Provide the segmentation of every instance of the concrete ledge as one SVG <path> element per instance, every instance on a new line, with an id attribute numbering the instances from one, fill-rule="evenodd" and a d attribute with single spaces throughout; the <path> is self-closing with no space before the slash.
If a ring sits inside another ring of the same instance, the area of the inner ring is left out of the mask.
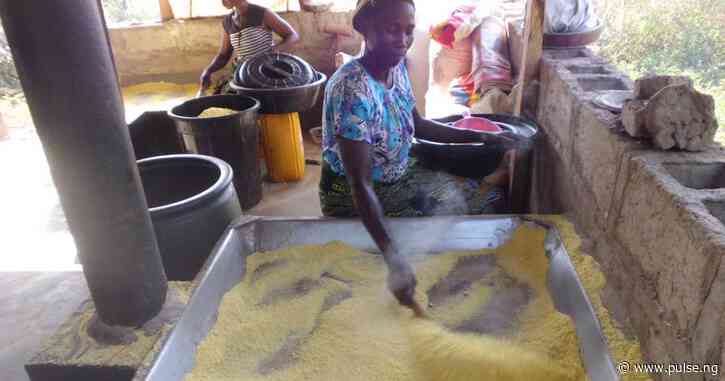
<path id="1" fill-rule="evenodd" d="M 606 274 L 608 285 L 621 303 L 632 329 L 639 337 L 645 357 L 650 361 L 660 363 L 725 364 L 725 261 L 721 260 L 725 252 L 725 149 L 718 147 L 698 154 L 654 151 L 647 142 L 630 138 L 623 134 L 619 116 L 592 104 L 593 97 L 605 90 L 633 90 L 633 82 L 605 61 L 583 48 L 579 50 L 545 51 L 542 66 L 538 121 L 544 133 L 535 164 L 536 193 L 532 202 L 536 210 L 569 214 L 593 243 L 593 254 Z M 709 374 L 689 374 L 670 377 L 666 379 L 717 379 Z M 657 379 L 663 379 L 662 375 L 652 375 Z"/>
<path id="2" fill-rule="evenodd" d="M 592 74 L 576 75 L 576 79 L 577 87 L 583 92 L 597 92 L 611 90 L 615 90 L 620 91 L 633 89 L 633 82 L 628 78 L 621 75 L 616 75 L 616 73 L 610 74 Z"/>
<path id="3" fill-rule="evenodd" d="M 568 169 L 571 157 L 572 143 L 572 124 L 574 109 L 574 100 L 573 77 L 564 72 L 560 63 L 543 58 L 541 66 L 540 78 L 541 84 L 537 114 L 539 124 L 548 134 L 554 147 L 563 159 L 564 166 Z"/>
<path id="4" fill-rule="evenodd" d="M 694 193 L 684 188 L 664 170 L 662 163 L 671 160 L 667 154 L 652 154 L 633 159 L 630 164 L 630 173 L 617 226 L 615 235 L 630 251 L 647 276 L 655 282 L 657 300 L 663 307 L 662 321 L 671 326 L 677 338 L 692 338 L 721 262 L 725 248 L 716 237 L 725 237 L 725 227 L 707 212 L 702 200 Z M 670 342 L 671 349 L 675 342 Z"/>
<path id="5" fill-rule="evenodd" d="M 669 326 L 662 321 L 663 307 L 657 299 L 657 292 L 653 280 L 645 272 L 634 256 L 622 245 L 614 239 L 600 238 L 594 240 L 593 254 L 607 277 L 607 284 L 617 296 L 622 303 L 632 330 L 636 333 L 640 341 L 642 351 L 648 361 L 666 363 L 673 363 L 689 357 L 686 342 L 674 346 L 667 338 L 674 336 L 670 330 Z"/>
<path id="6" fill-rule="evenodd" d="M 578 61 L 588 61 L 592 59 L 597 59 L 601 60 L 600 58 L 594 55 L 592 51 L 586 48 L 581 48 L 579 49 L 545 49 L 543 52 L 543 58 L 559 62 L 567 62 L 568 64 L 572 64 Z"/>
<path id="7" fill-rule="evenodd" d="M 570 189 L 569 182 L 569 173 L 566 169 L 563 158 L 554 146 L 554 139 L 543 128 L 540 132 L 540 137 L 537 141 L 537 147 L 533 152 L 534 156 L 532 159 L 533 173 L 532 189 L 530 207 L 532 213 L 539 214 L 561 214 L 572 207 L 571 198 L 561 196 Z"/>
<path id="8" fill-rule="evenodd" d="M 159 349 L 158 342 L 168 335 L 178 319 L 188 301 L 186 282 L 169 282 L 169 291 L 165 305 L 159 315 L 140 328 L 105 327 L 97 324 L 95 309 L 91 300 L 86 300 L 79 308 L 42 347 L 41 351 L 28 362 L 25 367 L 30 379 L 34 381 L 75 380 L 83 381 L 87 380 L 130 381 L 136 372 L 143 364 L 151 352 Z"/>
<path id="9" fill-rule="evenodd" d="M 623 161 L 627 159 L 626 153 L 647 148 L 640 143 L 632 140 L 616 132 L 617 117 L 611 112 L 597 108 L 585 98 L 577 106 L 573 124 L 577 127 L 574 130 L 572 164 L 576 167 L 575 171 L 581 175 L 593 193 L 595 205 L 599 212 L 596 221 L 599 228 L 605 231 L 609 231 L 608 218 L 617 192 L 615 192 Z"/>
<path id="10" fill-rule="evenodd" d="M 715 364 L 720 363 L 722 366 L 721 356 L 725 356 L 725 317 L 725 261 L 721 261 L 717 273 L 711 285 L 706 299 L 695 327 L 692 342 L 693 357 L 706 363 Z M 715 250 L 719 250 L 721 254 L 725 245 L 725 237 L 718 237 L 712 242 Z M 711 377 L 712 381 L 719 378 Z"/>

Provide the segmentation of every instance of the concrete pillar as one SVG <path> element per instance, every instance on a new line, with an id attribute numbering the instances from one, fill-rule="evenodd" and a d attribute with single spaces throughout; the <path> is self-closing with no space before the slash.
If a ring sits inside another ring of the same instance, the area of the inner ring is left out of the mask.
<path id="1" fill-rule="evenodd" d="M 125 121 L 122 99 L 99 0 L 0 0 L 0 14 L 32 116 L 50 166 L 70 228 L 78 248 L 85 275 L 98 315 L 105 324 L 117 326 L 139 326 L 159 313 L 165 300 L 167 284 Z"/>

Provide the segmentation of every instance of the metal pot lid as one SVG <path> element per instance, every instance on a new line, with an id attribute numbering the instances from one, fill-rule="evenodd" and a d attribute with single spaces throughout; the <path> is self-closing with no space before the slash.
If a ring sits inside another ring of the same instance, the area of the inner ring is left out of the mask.
<path id="1" fill-rule="evenodd" d="M 634 95 L 632 91 L 626 90 L 612 90 L 610 91 L 603 92 L 595 96 L 592 102 L 597 106 L 615 113 L 621 113 L 624 106 L 625 102 L 634 99 Z"/>

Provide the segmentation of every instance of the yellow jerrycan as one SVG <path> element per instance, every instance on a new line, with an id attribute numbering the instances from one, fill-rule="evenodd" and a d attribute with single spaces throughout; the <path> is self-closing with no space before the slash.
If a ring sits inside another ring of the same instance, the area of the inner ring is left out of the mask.
<path id="1" fill-rule="evenodd" d="M 260 115 L 261 135 L 263 148 L 269 179 L 274 182 L 293 182 L 302 180 L 305 172 L 305 165 L 304 148 L 299 113 L 287 113 L 285 114 L 268 114 Z"/>

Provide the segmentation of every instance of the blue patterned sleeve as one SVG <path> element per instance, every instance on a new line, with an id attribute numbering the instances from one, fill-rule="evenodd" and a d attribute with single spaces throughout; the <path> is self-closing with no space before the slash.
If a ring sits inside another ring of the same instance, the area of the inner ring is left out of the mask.
<path id="1" fill-rule="evenodd" d="M 347 81 L 343 81 L 333 88 L 329 98 L 330 102 L 326 111 L 331 117 L 335 135 L 351 140 L 358 141 L 363 141 L 372 145 L 372 135 L 370 127 L 373 117 L 369 98 L 364 95 L 364 90 L 359 88 L 360 84 L 351 84 Z"/>

